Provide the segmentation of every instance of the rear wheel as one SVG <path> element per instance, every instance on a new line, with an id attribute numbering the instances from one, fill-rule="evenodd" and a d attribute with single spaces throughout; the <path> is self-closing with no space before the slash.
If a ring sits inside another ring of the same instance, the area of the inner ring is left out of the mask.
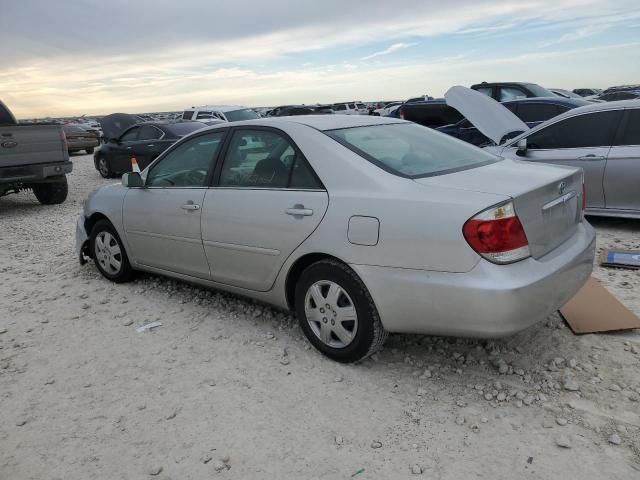
<path id="1" fill-rule="evenodd" d="M 98 158 L 97 163 L 97 168 L 99 172 L 103 178 L 110 178 L 113 176 L 113 172 L 111 171 L 110 166 L 105 156 L 101 154 Z"/>
<path id="2" fill-rule="evenodd" d="M 347 266 L 335 260 L 323 260 L 309 266 L 302 274 L 296 286 L 295 299 L 296 313 L 303 331 L 311 343 L 321 352 L 334 360 L 344 363 L 357 362 L 378 351 L 385 341 L 387 334 L 383 327 L 373 300 L 361 279 Z"/>
<path id="3" fill-rule="evenodd" d="M 33 191 L 37 199 L 41 204 L 45 205 L 60 204 L 66 200 L 68 193 L 68 186 L 66 176 L 62 176 L 58 181 L 33 185 Z"/>
<path id="4" fill-rule="evenodd" d="M 90 238 L 90 250 L 96 266 L 103 276 L 116 283 L 123 283 L 129 281 L 133 276 L 133 270 L 130 265 L 125 249 L 115 229 L 110 222 L 103 220 L 99 220 L 93 227 Z"/>

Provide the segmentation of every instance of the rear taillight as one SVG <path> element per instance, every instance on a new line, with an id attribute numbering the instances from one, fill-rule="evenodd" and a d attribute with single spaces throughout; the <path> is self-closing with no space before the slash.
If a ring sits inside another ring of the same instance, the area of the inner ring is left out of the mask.
<path id="1" fill-rule="evenodd" d="M 63 129 L 60 129 L 60 137 L 62 141 L 63 145 L 65 151 L 68 150 L 68 145 L 65 133 Z"/>
<path id="2" fill-rule="evenodd" d="M 404 111 L 401 109 L 400 108 L 399 117 L 399 118 L 404 120 L 405 119 L 404 115 Z"/>
<path id="3" fill-rule="evenodd" d="M 463 225 L 463 234 L 470 247 L 484 258 L 494 263 L 504 264 L 518 261 L 530 256 L 528 241 L 522 225 L 516 213 L 512 201 L 498 206 L 489 208 L 470 219 Z"/>
<path id="4" fill-rule="evenodd" d="M 582 199 L 581 206 L 583 215 L 586 208 L 586 192 L 584 179 L 584 175 L 583 174 L 582 181 Z"/>

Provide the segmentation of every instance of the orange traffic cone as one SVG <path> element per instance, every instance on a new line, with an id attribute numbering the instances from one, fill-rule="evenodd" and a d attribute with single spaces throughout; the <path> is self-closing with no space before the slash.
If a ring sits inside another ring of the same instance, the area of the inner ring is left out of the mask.
<path id="1" fill-rule="evenodd" d="M 132 154 L 131 158 L 131 162 L 132 172 L 140 173 L 141 171 L 138 164 L 136 158 Z"/>

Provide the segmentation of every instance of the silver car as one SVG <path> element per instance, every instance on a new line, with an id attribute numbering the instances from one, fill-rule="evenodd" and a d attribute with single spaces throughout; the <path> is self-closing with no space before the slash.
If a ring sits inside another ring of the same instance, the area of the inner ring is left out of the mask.
<path id="1" fill-rule="evenodd" d="M 582 218 L 583 178 L 580 169 L 505 160 L 463 142 L 410 122 L 371 116 L 300 116 L 240 122 L 202 129 L 174 144 L 141 173 L 124 174 L 121 184 L 100 187 L 89 196 L 77 224 L 77 247 L 81 261 L 90 256 L 104 277 L 115 282 L 128 281 L 136 269 L 161 274 L 251 297 L 294 312 L 307 338 L 324 354 L 341 362 L 355 362 L 380 349 L 389 331 L 488 337 L 504 336 L 522 330 L 553 313 L 575 294 L 591 274 L 595 244 L 594 229 Z"/>
<path id="2" fill-rule="evenodd" d="M 640 218 L 640 100 L 635 100 L 599 103 L 572 109 L 531 129 L 503 106 L 495 101 L 463 87 L 454 87 L 446 94 L 447 102 L 461 112 L 481 131 L 498 145 L 487 149 L 493 153 L 508 158 L 577 167 L 584 169 L 586 193 L 586 214 L 593 215 Z M 511 132 L 525 132 L 504 142 Z"/>

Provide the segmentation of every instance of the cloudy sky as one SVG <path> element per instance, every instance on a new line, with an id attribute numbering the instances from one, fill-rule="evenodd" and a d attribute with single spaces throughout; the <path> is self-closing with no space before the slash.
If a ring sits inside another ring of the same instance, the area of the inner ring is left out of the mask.
<path id="1" fill-rule="evenodd" d="M 177 110 L 194 105 L 228 103 L 255 106 L 352 100 L 400 99 L 423 94 L 441 96 L 451 84 L 469 85 L 481 81 L 530 81 L 554 88 L 599 87 L 640 81 L 640 3 L 636 0 L 239 0 L 56 0 L 0 0 L 0 98 L 21 118 L 48 116 Z"/>

